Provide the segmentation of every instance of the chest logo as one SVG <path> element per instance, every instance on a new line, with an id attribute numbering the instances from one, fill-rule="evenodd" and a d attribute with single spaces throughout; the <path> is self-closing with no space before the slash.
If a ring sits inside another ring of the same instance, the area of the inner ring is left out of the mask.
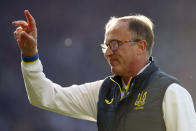
<path id="1" fill-rule="evenodd" d="M 144 109 L 144 105 L 146 100 L 147 94 L 147 92 L 143 92 L 143 90 L 140 94 L 139 92 L 137 99 L 134 104 L 134 110 L 139 110 Z"/>

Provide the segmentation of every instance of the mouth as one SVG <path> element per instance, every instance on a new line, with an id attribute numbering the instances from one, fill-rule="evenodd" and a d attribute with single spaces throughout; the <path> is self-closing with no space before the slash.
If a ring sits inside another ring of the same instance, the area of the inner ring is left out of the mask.
<path id="1" fill-rule="evenodd" d="M 118 62 L 118 59 L 109 59 L 108 61 L 111 66 L 115 66 Z"/>

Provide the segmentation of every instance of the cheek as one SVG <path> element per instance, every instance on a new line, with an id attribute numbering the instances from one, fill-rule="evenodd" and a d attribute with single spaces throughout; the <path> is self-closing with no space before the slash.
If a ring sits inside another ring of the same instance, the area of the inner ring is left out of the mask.
<path id="1" fill-rule="evenodd" d="M 127 53 L 126 52 L 122 53 L 119 57 L 123 62 L 125 62 L 129 60 L 131 55 L 129 54 L 131 53 Z"/>
<path id="2" fill-rule="evenodd" d="M 125 66 L 126 65 L 127 65 L 134 62 L 134 60 L 136 57 L 136 53 L 133 51 L 129 51 L 131 52 L 127 52 L 121 55 L 121 60 Z"/>

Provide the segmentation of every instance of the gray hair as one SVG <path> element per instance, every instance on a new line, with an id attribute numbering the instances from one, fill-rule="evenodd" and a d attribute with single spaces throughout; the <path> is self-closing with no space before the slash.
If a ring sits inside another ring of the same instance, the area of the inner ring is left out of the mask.
<path id="1" fill-rule="evenodd" d="M 109 29 L 111 25 L 114 25 L 115 23 L 123 21 L 124 22 L 128 22 L 128 27 L 131 33 L 131 34 L 135 40 L 137 39 L 142 40 L 146 40 L 147 44 L 146 49 L 146 54 L 148 59 L 150 57 L 152 53 L 152 49 L 154 44 L 154 37 L 153 26 L 153 22 L 147 17 L 143 15 L 129 15 L 131 16 L 117 17 L 111 17 L 107 23 L 106 22 L 105 30 Z"/>

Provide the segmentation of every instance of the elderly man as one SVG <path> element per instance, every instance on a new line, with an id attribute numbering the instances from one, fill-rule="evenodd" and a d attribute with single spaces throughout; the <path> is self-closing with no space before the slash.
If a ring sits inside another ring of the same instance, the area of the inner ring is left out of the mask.
<path id="1" fill-rule="evenodd" d="M 190 95 L 180 84 L 177 79 L 161 71 L 151 56 L 154 41 L 153 24 L 150 19 L 142 15 L 135 15 L 122 17 L 118 18 L 112 17 L 106 25 L 105 30 L 105 37 L 104 44 L 101 45 L 103 50 L 104 55 L 109 64 L 114 75 L 104 78 L 106 79 L 80 85 L 74 85 L 70 87 L 64 88 L 46 78 L 43 72 L 43 68 L 38 54 L 37 45 L 37 31 L 36 24 L 34 19 L 27 9 L 25 12 L 27 21 L 14 21 L 13 25 L 18 26 L 14 34 L 22 54 L 22 71 L 29 100 L 32 105 L 66 115 L 72 117 L 93 121 L 97 121 L 98 129 L 100 131 L 183 131 L 196 131 L 196 116 L 194 106 Z"/>

